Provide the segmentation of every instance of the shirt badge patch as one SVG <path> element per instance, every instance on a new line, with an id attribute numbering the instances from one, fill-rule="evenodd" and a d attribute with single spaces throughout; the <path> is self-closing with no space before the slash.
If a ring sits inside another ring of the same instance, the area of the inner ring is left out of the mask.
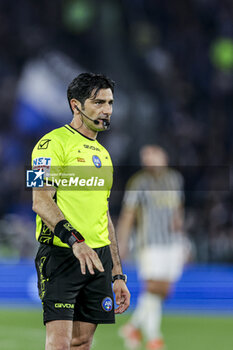
<path id="1" fill-rule="evenodd" d="M 109 312 L 112 310 L 113 306 L 113 302 L 111 297 L 106 297 L 103 299 L 101 304 L 104 311 Z"/>
<path id="2" fill-rule="evenodd" d="M 100 158 L 96 155 L 93 155 L 92 159 L 94 164 L 97 168 L 100 168 L 102 166 Z"/>

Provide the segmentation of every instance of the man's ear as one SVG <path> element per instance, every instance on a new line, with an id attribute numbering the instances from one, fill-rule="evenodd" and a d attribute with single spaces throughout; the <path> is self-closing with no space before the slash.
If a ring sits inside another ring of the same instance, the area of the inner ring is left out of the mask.
<path id="1" fill-rule="evenodd" d="M 70 100 L 70 104 L 73 111 L 73 113 L 78 112 L 78 114 L 81 107 L 81 102 L 74 98 Z"/>

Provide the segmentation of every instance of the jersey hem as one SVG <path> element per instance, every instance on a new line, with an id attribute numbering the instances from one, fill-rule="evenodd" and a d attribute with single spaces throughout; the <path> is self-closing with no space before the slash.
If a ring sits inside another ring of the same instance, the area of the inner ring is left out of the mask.
<path id="1" fill-rule="evenodd" d="M 44 246 L 52 246 L 60 248 L 72 249 L 70 248 L 73 248 L 67 245 L 66 246 L 64 245 L 59 245 L 52 243 L 54 244 L 48 244 L 42 243 L 37 240 L 37 242 Z M 103 243 L 103 245 L 93 246 L 88 245 L 85 241 L 84 241 L 90 248 L 95 249 L 102 248 L 110 245 L 111 243 L 112 242 L 106 243 L 107 242 Z"/>

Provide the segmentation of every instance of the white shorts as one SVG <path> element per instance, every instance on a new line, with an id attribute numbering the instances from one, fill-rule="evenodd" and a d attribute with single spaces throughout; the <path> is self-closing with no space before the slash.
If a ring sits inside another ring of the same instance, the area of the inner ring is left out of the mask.
<path id="1" fill-rule="evenodd" d="M 139 275 L 141 279 L 146 280 L 152 279 L 158 281 L 164 281 L 175 282 L 179 278 L 182 273 L 185 257 L 184 245 L 182 244 L 175 243 L 167 246 L 161 245 L 151 246 L 143 249 L 140 255 L 139 262 Z"/>

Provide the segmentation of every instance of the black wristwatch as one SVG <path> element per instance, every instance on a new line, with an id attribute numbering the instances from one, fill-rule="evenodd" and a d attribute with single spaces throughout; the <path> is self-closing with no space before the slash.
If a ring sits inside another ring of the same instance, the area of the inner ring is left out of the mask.
<path id="1" fill-rule="evenodd" d="M 123 280 L 126 284 L 127 280 L 127 275 L 125 274 L 116 274 L 118 275 L 114 275 L 112 278 L 112 283 L 113 283 L 117 280 Z"/>

